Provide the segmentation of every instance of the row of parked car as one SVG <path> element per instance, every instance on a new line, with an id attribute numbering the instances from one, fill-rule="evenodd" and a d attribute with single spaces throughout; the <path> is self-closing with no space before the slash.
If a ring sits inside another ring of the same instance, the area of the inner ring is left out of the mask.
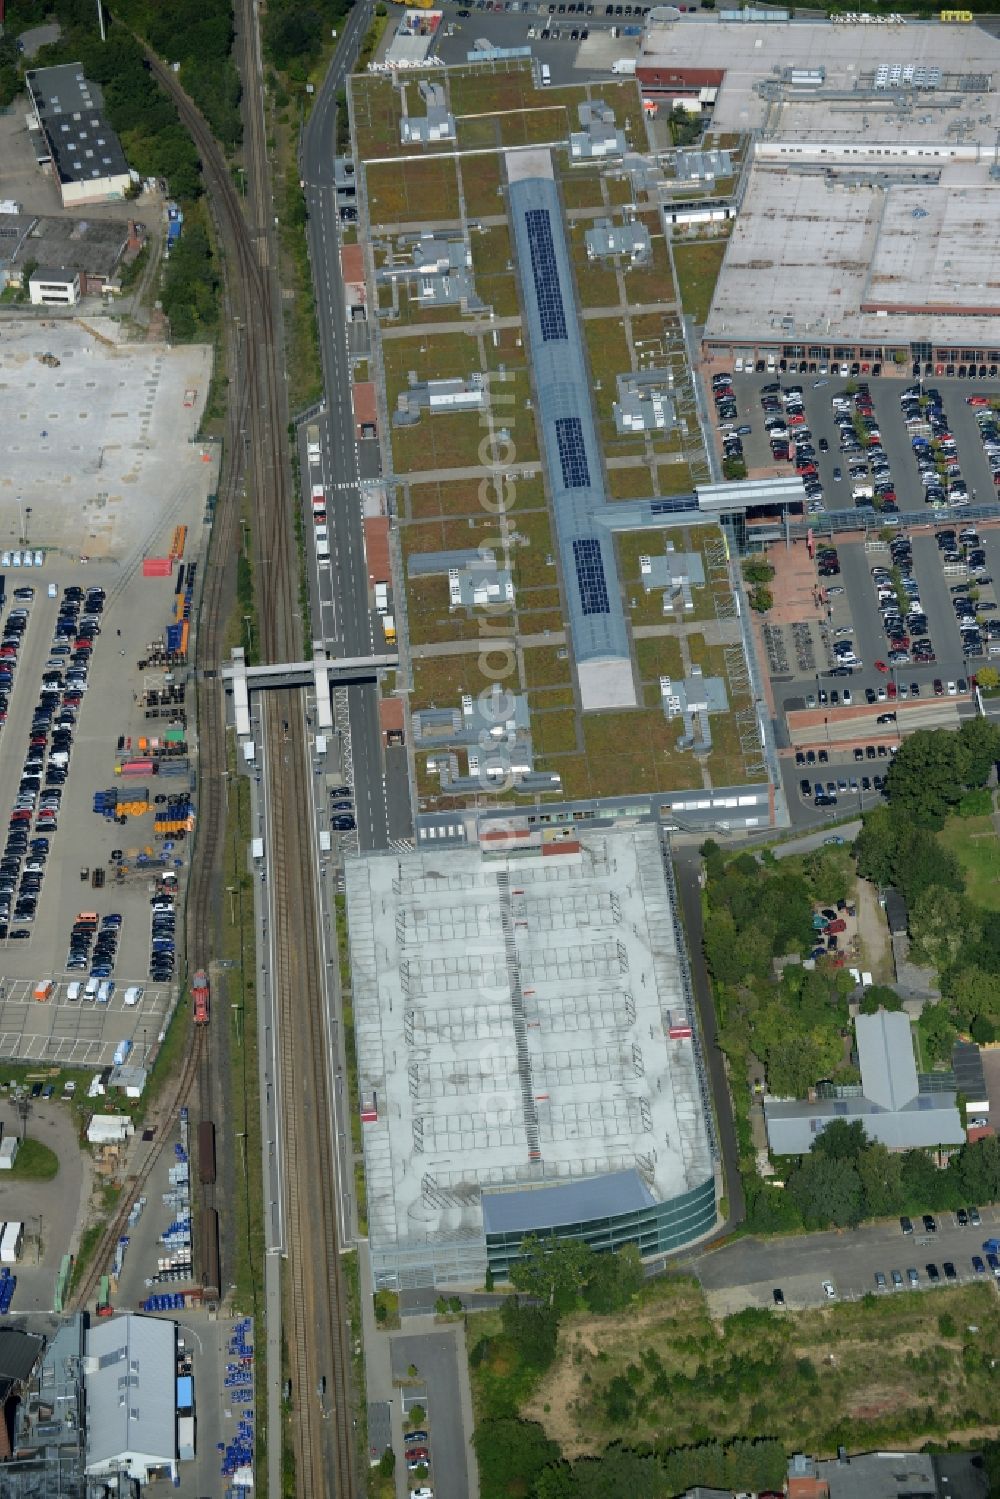
<path id="1" fill-rule="evenodd" d="M 843 390 L 832 397 L 834 420 L 840 434 L 839 445 L 842 458 L 847 465 L 852 487 L 852 500 L 856 509 L 877 510 L 891 514 L 898 511 L 896 488 L 889 459 L 882 442 L 882 435 L 868 384 L 862 381 L 853 394 Z M 841 478 L 841 469 L 835 469 L 834 478 Z"/>
<path id="2" fill-rule="evenodd" d="M 77 917 L 71 929 L 66 967 L 68 971 L 89 970 L 91 979 L 96 983 L 110 980 L 115 966 L 123 918 L 120 913 L 112 913 L 100 919 L 96 912 L 81 912 Z M 105 993 L 100 997 L 103 1003 L 110 999 L 114 984 L 107 984 Z"/>
<path id="3" fill-rule="evenodd" d="M 956 439 L 951 431 L 940 392 L 935 388 L 924 390 L 919 386 L 908 386 L 900 396 L 901 408 L 924 492 L 924 502 L 935 508 L 960 508 L 969 505 L 968 485 L 962 475 Z"/>
<path id="4" fill-rule="evenodd" d="M 55 831 L 68 769 L 77 715 L 87 683 L 87 673 L 105 597 L 104 589 L 65 588 L 61 601 L 50 655 L 43 673 L 40 694 L 32 719 L 28 748 L 10 821 L 7 843 L 0 865 L 0 935 L 27 939 L 35 916 L 50 847 L 50 837 Z M 28 622 L 28 607 L 11 609 L 0 648 L 0 682 L 4 717 L 18 653 Z M 30 602 L 34 590 L 25 586 L 15 591 L 15 597 Z"/>
<path id="5" fill-rule="evenodd" d="M 909 663 L 932 664 L 936 658 L 926 613 L 919 595 L 919 585 L 913 575 L 912 543 L 906 535 L 896 535 L 890 544 L 891 569 L 881 564 L 872 567 L 871 574 L 876 596 L 876 603 L 888 645 L 887 658 L 891 667 Z"/>
<path id="6" fill-rule="evenodd" d="M 161 887 L 151 899 L 151 924 L 149 974 L 152 979 L 161 982 L 169 982 L 173 976 L 175 965 L 176 916 L 175 899 L 173 891 Z"/>
<path id="7" fill-rule="evenodd" d="M 991 406 L 987 397 L 981 396 L 967 397 L 967 404 L 984 408 L 977 411 L 976 419 L 986 459 L 991 471 L 992 480 L 995 487 L 1000 487 L 1000 421 L 997 410 Z"/>

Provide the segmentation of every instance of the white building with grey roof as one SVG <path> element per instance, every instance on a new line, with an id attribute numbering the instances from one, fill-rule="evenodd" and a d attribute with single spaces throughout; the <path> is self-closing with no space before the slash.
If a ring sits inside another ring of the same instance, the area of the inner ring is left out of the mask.
<path id="1" fill-rule="evenodd" d="M 94 1323 L 88 1332 L 84 1367 L 87 1417 L 86 1473 L 95 1477 L 125 1474 L 144 1486 L 154 1477 L 177 1477 L 176 1384 L 176 1331 L 174 1323 L 132 1313 Z"/>
<path id="2" fill-rule="evenodd" d="M 922 1086 L 917 1072 L 909 1017 L 903 1012 L 879 1011 L 873 1015 L 859 1015 L 855 1022 L 857 1052 L 861 1079 L 860 1087 L 825 1088 L 822 1096 L 808 1102 L 765 1099 L 764 1108 L 769 1148 L 774 1156 L 807 1153 L 821 1132 L 834 1120 L 861 1121 L 868 1139 L 894 1150 L 961 1146 L 966 1138 L 954 1091 L 932 1091 Z"/>
<path id="3" fill-rule="evenodd" d="M 577 1237 L 600 1249 L 635 1242 L 643 1254 L 661 1254 L 705 1236 L 716 1223 L 716 1171 L 683 955 L 657 828 L 640 826 L 582 833 L 548 829 L 511 839 L 501 827 L 482 835 L 480 846 L 362 856 L 347 862 L 346 881 L 372 1263 L 377 1287 L 482 1283 L 488 1267 L 501 1279 L 528 1234 Z"/>

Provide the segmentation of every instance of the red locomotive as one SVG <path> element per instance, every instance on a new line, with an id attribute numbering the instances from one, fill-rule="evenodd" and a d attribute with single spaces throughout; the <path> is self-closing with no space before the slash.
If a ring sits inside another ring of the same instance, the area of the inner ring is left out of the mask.
<path id="1" fill-rule="evenodd" d="M 191 990 L 194 1006 L 194 1022 L 200 1026 L 209 1023 L 210 993 L 208 977 L 204 970 L 197 970 L 193 977 Z"/>

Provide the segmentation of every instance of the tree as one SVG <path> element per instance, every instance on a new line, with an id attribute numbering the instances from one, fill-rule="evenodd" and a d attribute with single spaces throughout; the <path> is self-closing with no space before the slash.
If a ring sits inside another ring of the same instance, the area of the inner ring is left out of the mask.
<path id="1" fill-rule="evenodd" d="M 619 1251 L 594 1255 L 591 1277 L 584 1292 L 586 1302 L 592 1311 L 606 1313 L 620 1310 L 638 1293 L 644 1282 L 642 1263 L 638 1249 L 633 1245 L 625 1245 Z"/>
<path id="2" fill-rule="evenodd" d="M 909 911 L 909 923 L 914 961 L 930 964 L 941 972 L 949 967 L 970 941 L 970 931 L 974 930 L 973 941 L 979 936 L 979 924 L 964 893 L 932 884 L 919 894 Z"/>
<path id="3" fill-rule="evenodd" d="M 558 1310 L 568 1310 L 575 1306 L 592 1272 L 593 1252 L 588 1244 L 572 1239 L 541 1239 L 530 1235 L 521 1242 L 518 1259 L 510 1267 L 509 1278 L 515 1289 L 546 1303 Z"/>
<path id="4" fill-rule="evenodd" d="M 920 1015 L 920 1029 L 922 1040 L 932 1065 L 949 1062 L 957 1033 L 950 1011 L 944 1002 L 925 1005 Z"/>
<path id="5" fill-rule="evenodd" d="M 395 1470 L 396 1460 L 395 1450 L 390 1446 L 384 1450 L 379 1460 L 378 1466 L 380 1474 L 384 1477 L 391 1478 Z"/>
<path id="6" fill-rule="evenodd" d="M 957 742 L 957 770 L 966 788 L 973 789 L 985 786 L 993 768 L 1000 756 L 1000 729 L 990 720 L 977 716 L 963 721 L 955 737 Z"/>
<path id="7" fill-rule="evenodd" d="M 803 864 L 803 873 L 814 901 L 832 905 L 849 897 L 851 880 L 850 855 L 848 849 L 823 846 L 806 855 Z"/>
<path id="8" fill-rule="evenodd" d="M 787 1177 L 786 1190 L 798 1207 L 807 1228 L 817 1228 L 832 1224 L 839 1227 L 854 1226 L 861 1220 L 863 1208 L 861 1182 L 856 1165 L 849 1160 L 831 1158 L 822 1154 L 811 1153 L 802 1159 Z"/>
<path id="9" fill-rule="evenodd" d="M 902 1170 L 899 1156 L 891 1152 L 881 1143 L 873 1143 L 860 1154 L 856 1163 L 861 1185 L 865 1217 L 882 1217 L 898 1212 L 903 1199 Z"/>
<path id="10" fill-rule="evenodd" d="M 836 1161 L 849 1161 L 855 1163 L 869 1145 L 862 1120 L 834 1119 L 818 1136 L 813 1147 L 814 1152 Z"/>
<path id="11" fill-rule="evenodd" d="M 501 1320 L 504 1331 L 518 1357 L 529 1368 L 541 1371 L 549 1367 L 555 1358 L 559 1321 L 558 1313 L 551 1306 L 526 1305 L 513 1297 L 506 1299 L 501 1310 Z"/>
<path id="12" fill-rule="evenodd" d="M 713 978 L 719 983 L 738 984 L 745 975 L 746 970 L 740 951 L 735 922 L 729 911 L 711 911 L 705 920 L 703 932 L 703 945 L 706 961 Z"/>
<path id="13" fill-rule="evenodd" d="M 775 569 L 768 561 L 764 554 L 755 554 L 745 560 L 743 566 L 743 577 L 750 584 L 766 584 L 771 582 L 775 575 Z"/>
<path id="14" fill-rule="evenodd" d="M 995 1202 L 1000 1200 L 1000 1140 L 996 1137 L 985 1137 L 963 1147 L 956 1162 L 955 1168 L 966 1200 L 976 1202 Z"/>
<path id="15" fill-rule="evenodd" d="M 560 1456 L 558 1444 L 549 1438 L 540 1424 L 511 1417 L 486 1420 L 476 1427 L 473 1436 L 478 1462 L 481 1489 L 484 1499 L 498 1499 L 502 1496 L 532 1494 L 537 1479 L 547 1466 L 557 1462 Z"/>
<path id="16" fill-rule="evenodd" d="M 865 815 L 862 829 L 855 844 L 859 875 L 877 885 L 884 886 L 892 884 L 895 876 L 899 833 L 891 808 L 887 805 L 881 805 Z"/>
<path id="17" fill-rule="evenodd" d="M 981 690 L 986 693 L 993 693 L 1000 685 L 1000 671 L 990 665 L 978 669 L 977 676 L 978 684 Z"/>
<path id="18" fill-rule="evenodd" d="M 901 1180 L 905 1202 L 910 1205 L 921 1204 L 925 1207 L 936 1202 L 939 1190 L 938 1179 L 940 1174 L 926 1151 L 915 1149 L 904 1152 L 900 1160 Z"/>
<path id="19" fill-rule="evenodd" d="M 899 1012 L 902 1008 L 902 1002 L 895 990 L 883 985 L 872 985 L 864 990 L 860 1006 L 861 1014 L 870 1015 L 876 1014 L 880 1010 L 891 1012 Z"/>
<path id="20" fill-rule="evenodd" d="M 958 737 L 953 731 L 941 730 L 919 730 L 903 742 L 889 771 L 888 782 L 893 818 L 904 818 L 913 826 L 939 830 L 950 810 L 959 803 L 965 783 L 959 764 L 965 762 L 959 752 Z"/>

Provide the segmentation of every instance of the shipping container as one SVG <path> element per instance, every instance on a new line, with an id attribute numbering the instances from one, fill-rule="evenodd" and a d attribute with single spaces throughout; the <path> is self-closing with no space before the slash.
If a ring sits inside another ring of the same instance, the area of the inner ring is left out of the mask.
<path id="1" fill-rule="evenodd" d="M 148 759 L 134 759 L 123 762 L 120 767 L 120 774 L 124 776 L 151 775 L 156 773 L 156 766 L 154 760 Z"/>
<path id="2" fill-rule="evenodd" d="M 202 1120 L 199 1125 L 198 1134 L 198 1156 L 199 1178 L 202 1184 L 210 1185 L 216 1182 L 216 1151 L 214 1122 L 210 1120 Z"/>
<path id="3" fill-rule="evenodd" d="M 179 1415 L 178 1420 L 178 1460 L 182 1462 L 195 1460 L 195 1421 L 193 1415 Z"/>
<path id="4" fill-rule="evenodd" d="M 23 1244 L 23 1222 L 12 1221 L 6 1224 L 0 1244 L 0 1263 L 7 1264 L 15 1264 L 20 1257 Z"/>

